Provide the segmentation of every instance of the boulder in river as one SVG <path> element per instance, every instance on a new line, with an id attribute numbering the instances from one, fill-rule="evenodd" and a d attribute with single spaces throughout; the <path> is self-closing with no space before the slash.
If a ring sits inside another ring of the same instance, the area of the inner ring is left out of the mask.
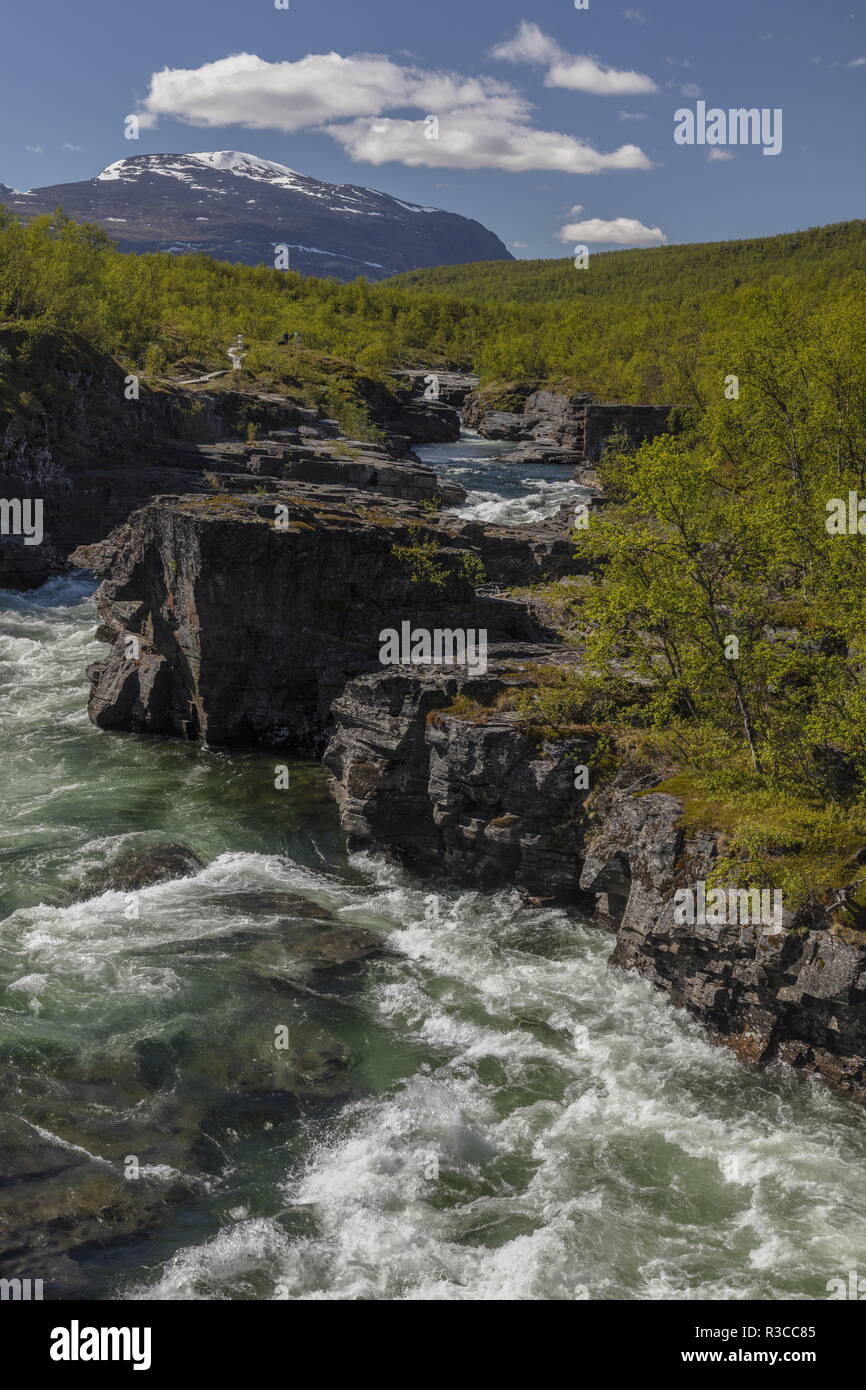
<path id="1" fill-rule="evenodd" d="M 167 843 L 150 847 L 135 847 L 122 850 L 104 866 L 89 873 L 82 882 L 82 891 L 92 897 L 109 891 L 134 892 L 156 884 L 194 875 L 205 866 L 191 848 L 183 844 Z"/>

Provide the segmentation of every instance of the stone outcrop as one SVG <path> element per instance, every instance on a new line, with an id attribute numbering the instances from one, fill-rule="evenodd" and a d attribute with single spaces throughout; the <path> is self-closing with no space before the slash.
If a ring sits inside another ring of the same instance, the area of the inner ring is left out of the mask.
<path id="1" fill-rule="evenodd" d="M 385 850 L 416 871 L 449 877 L 488 892 L 513 884 L 535 899 L 566 903 L 579 901 L 581 793 L 574 789 L 574 765 L 583 761 L 586 751 L 579 739 L 547 742 L 523 730 L 514 711 L 497 703 L 532 681 L 535 662 L 570 663 L 575 658 L 571 649 L 527 647 L 494 647 L 487 674 L 402 667 L 360 677 L 350 682 L 333 707 L 336 729 L 324 755 L 343 826 L 352 844 Z"/>
<path id="2" fill-rule="evenodd" d="M 398 405 L 383 412 L 379 418 L 382 427 L 386 432 L 407 437 L 411 443 L 453 442 L 459 440 L 461 427 L 459 413 L 454 407 L 441 401 L 414 400 L 408 392 L 396 392 Z"/>
<path id="3" fill-rule="evenodd" d="M 310 752 L 317 748 L 328 726 L 330 704 L 349 679 L 365 671 L 379 670 L 380 631 L 410 619 L 417 628 L 486 630 L 489 642 L 537 639 L 540 635 L 524 604 L 477 594 L 479 554 L 489 552 L 494 563 L 533 576 L 551 555 L 556 569 L 571 546 L 560 531 L 535 540 L 480 527 L 372 493 L 322 485 L 296 484 L 262 490 L 159 498 L 136 513 L 103 542 L 76 550 L 72 560 L 106 577 L 97 594 L 102 638 L 113 645 L 109 658 L 92 666 L 91 718 L 101 727 L 173 734 L 218 743 L 268 740 Z"/>
<path id="4" fill-rule="evenodd" d="M 526 438 L 526 422 L 523 416 L 512 412 L 500 411 L 490 411 L 483 415 L 478 426 L 478 431 L 485 439 L 509 441 L 513 442 Z"/>
<path id="5" fill-rule="evenodd" d="M 551 647 L 543 654 L 532 648 L 498 652 L 485 678 L 404 668 L 355 679 L 334 703 L 335 732 L 324 757 L 344 829 L 354 844 L 387 851 L 413 869 L 487 891 L 513 884 L 534 900 L 576 905 L 614 935 L 612 963 L 640 973 L 692 1014 L 746 1065 L 779 1060 L 814 1075 L 860 1102 L 866 1099 L 866 935 L 841 928 L 818 909 L 783 915 L 780 933 L 736 922 L 725 926 L 679 925 L 674 918 L 675 892 L 708 880 L 719 854 L 715 835 L 685 833 L 679 799 L 653 790 L 660 776 L 650 768 L 622 769 L 608 785 L 587 793 L 575 789 L 574 767 L 591 763 L 592 749 L 586 735 L 550 740 L 526 728 L 510 707 L 521 682 L 532 680 L 535 663 L 574 663 L 574 649 Z"/>
<path id="6" fill-rule="evenodd" d="M 650 791 L 640 795 L 624 786 L 628 776 L 589 802 L 590 815 L 581 881 L 583 890 L 597 894 L 597 918 L 617 932 L 612 961 L 642 974 L 697 1018 L 745 1063 L 756 1064 L 778 1059 L 820 1076 L 832 1086 L 864 1102 L 866 1092 L 866 937 L 839 929 L 820 911 L 785 917 L 779 934 L 750 925 L 678 925 L 674 918 L 674 892 L 708 879 L 719 851 L 715 835 L 687 835 L 680 826 L 682 805 L 675 797 Z"/>
<path id="7" fill-rule="evenodd" d="M 0 587 L 31 588 L 66 568 L 72 549 L 102 538 L 150 499 L 162 493 L 208 494 L 212 489 L 205 474 L 211 470 L 335 483 L 404 498 L 456 504 L 466 495 L 455 484 L 443 484 L 409 452 L 413 442 L 457 439 L 460 415 L 448 404 L 412 401 L 409 391 L 391 391 L 384 383 L 352 374 L 350 385 L 379 431 L 379 444 L 342 437 L 338 424 L 285 394 L 232 387 L 233 374 L 192 390 L 178 382 L 130 382 L 121 366 L 71 334 L 33 335 L 13 326 L 0 331 L 0 355 L 6 395 L 0 396 L 0 498 L 40 500 L 43 508 L 43 540 L 31 546 L 15 535 L 0 535 Z"/>
<path id="8" fill-rule="evenodd" d="M 517 442 L 522 446 L 502 457 L 512 463 L 559 463 L 582 469 L 599 461 L 609 437 L 622 430 L 631 443 L 638 444 L 670 428 L 670 407 L 598 402 L 589 392 L 567 394 L 549 389 L 530 390 L 525 394 L 515 387 L 508 401 L 515 409 L 489 409 L 490 393 L 481 391 L 470 396 L 464 405 L 463 422 L 487 439 Z"/>
<path id="9" fill-rule="evenodd" d="M 224 441 L 214 444 L 191 444 L 182 448 L 182 456 L 203 473 L 228 480 L 233 488 L 242 488 L 244 484 L 236 474 L 247 473 L 259 485 L 278 485 L 284 481 L 334 485 L 376 492 L 383 496 L 456 507 L 466 499 L 466 491 L 457 484 L 440 480 L 432 469 L 420 463 L 414 455 L 397 459 L 390 457 L 381 445 L 350 439 L 320 440 L 286 429 L 272 432 L 270 437 L 250 443 Z"/>

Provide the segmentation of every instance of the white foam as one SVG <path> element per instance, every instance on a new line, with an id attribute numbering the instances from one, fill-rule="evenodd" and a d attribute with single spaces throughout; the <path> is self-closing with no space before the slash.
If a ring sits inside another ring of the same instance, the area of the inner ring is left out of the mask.
<path id="1" fill-rule="evenodd" d="M 469 491 L 465 502 L 451 511 L 463 519 L 485 521 L 490 523 L 506 525 L 530 524 L 541 521 L 556 515 L 563 503 L 569 503 L 584 495 L 586 490 L 568 480 L 547 480 L 527 478 L 519 480 L 529 491 L 516 498 L 503 497 L 500 493 L 477 490 Z"/>
<path id="2" fill-rule="evenodd" d="M 227 1180 L 222 1229 L 139 1277 L 131 1296 L 180 1299 L 391 1300 L 763 1299 L 823 1298 L 828 1278 L 866 1269 L 866 1137 L 860 1111 L 781 1068 L 750 1075 L 644 980 L 608 967 L 611 937 L 557 911 L 525 908 L 514 895 L 434 892 L 372 855 L 354 855 L 349 876 L 301 866 L 282 853 L 224 852 L 194 877 L 63 906 L 53 902 L 14 911 L 0 921 L 4 1016 L 23 1032 L 71 1022 L 77 1036 L 116 1037 L 118 1047 L 155 1018 L 194 1017 L 211 972 L 182 965 L 185 949 L 206 943 L 214 973 L 232 970 L 231 937 L 248 924 L 243 911 L 215 912 L 213 898 L 246 890 L 298 891 L 331 910 L 342 923 L 384 930 L 397 953 L 374 964 L 345 1014 L 367 1088 L 303 1153 L 273 1153 L 247 1218 Z M 195 780 L 200 816 L 208 816 L 207 781 L 224 756 L 102 735 L 87 724 L 81 671 L 95 619 L 81 578 L 54 582 L 36 595 L 4 595 L 0 621 L 0 693 L 5 770 L 15 796 L 0 786 L 0 851 L 28 846 L 28 873 L 66 837 L 78 848 L 80 870 L 97 865 L 139 838 L 140 830 L 81 831 L 96 786 L 153 795 L 153 764 Z M 99 783 L 64 759 L 68 735 L 99 743 Z M 367 1040 L 375 1034 L 394 1040 L 384 1073 Z M 47 814 L 57 796 L 68 808 L 68 826 Z M 123 915 L 130 896 L 141 912 L 130 920 Z"/>

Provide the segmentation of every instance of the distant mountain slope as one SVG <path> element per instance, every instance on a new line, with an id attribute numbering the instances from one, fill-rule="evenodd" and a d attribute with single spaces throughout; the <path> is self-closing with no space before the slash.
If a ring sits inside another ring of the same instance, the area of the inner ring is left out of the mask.
<path id="1" fill-rule="evenodd" d="M 419 267 L 476 261 L 509 261 L 512 257 L 498 237 L 474 220 L 437 209 L 413 205 L 363 187 L 322 183 L 277 163 L 233 150 L 200 153 L 139 155 L 115 162 L 94 179 L 19 192 L 0 184 L 0 200 L 25 219 L 63 207 L 74 220 L 97 223 L 126 251 L 204 252 L 222 261 L 274 265 L 274 245 L 288 245 L 291 268 L 307 274 L 349 281 L 360 275 L 375 281 Z"/>
<path id="2" fill-rule="evenodd" d="M 729 293 L 743 284 L 765 283 L 771 275 L 806 275 L 811 279 L 821 271 L 832 277 L 866 265 L 866 221 L 853 220 L 792 233 L 748 240 L 674 245 L 658 248 L 593 253 L 586 270 L 576 270 L 572 259 L 559 259 L 449 266 L 401 274 L 390 282 L 396 287 L 465 294 L 480 299 L 534 303 L 575 300 L 580 297 L 604 299 L 613 294 L 635 303 L 660 301 L 679 303 L 711 293 Z"/>

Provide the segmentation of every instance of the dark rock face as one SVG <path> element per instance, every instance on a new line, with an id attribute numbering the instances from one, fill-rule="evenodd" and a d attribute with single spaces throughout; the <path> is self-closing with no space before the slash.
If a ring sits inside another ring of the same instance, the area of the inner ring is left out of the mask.
<path id="1" fill-rule="evenodd" d="M 17 193 L 9 188 L 2 195 L 7 207 L 26 220 L 63 207 L 72 218 L 101 225 L 123 251 L 169 251 L 176 254 L 203 252 L 219 260 L 274 266 L 276 243 L 288 246 L 290 269 L 347 282 L 359 276 L 376 281 L 404 271 L 430 266 L 513 259 L 500 239 L 477 221 L 453 213 L 407 203 L 383 193 L 358 186 L 327 184 L 270 161 L 233 150 L 192 154 L 149 154 L 120 160 L 92 179 Z"/>
<path id="2" fill-rule="evenodd" d="M 480 378 L 467 373 L 435 371 L 429 368 L 397 370 L 394 374 L 397 379 L 405 382 L 413 400 L 437 400 L 441 403 L 458 410 L 463 408 L 469 396 L 479 388 Z"/>
<path id="3" fill-rule="evenodd" d="M 340 437 L 337 423 L 318 419 L 316 412 L 282 395 L 216 388 L 192 392 L 176 386 L 150 387 L 141 382 L 138 400 L 126 400 L 126 378 L 120 366 L 69 335 L 43 335 L 34 351 L 22 329 L 0 329 L 0 349 L 9 355 L 10 370 L 32 403 L 13 414 L 0 414 L 0 498 L 37 499 L 43 504 L 42 543 L 30 545 L 15 536 L 0 536 L 0 587 L 31 588 L 66 568 L 72 549 L 99 539 L 159 493 L 207 494 L 213 490 L 205 475 L 211 471 L 341 484 L 396 497 L 457 505 L 466 495 L 457 485 L 443 483 L 407 451 L 414 440 L 458 438 L 460 416 L 446 404 L 413 403 L 375 381 L 359 380 L 359 391 L 385 435 L 380 445 Z M 251 424 L 263 437 L 253 445 L 239 442 Z"/>
<path id="4" fill-rule="evenodd" d="M 103 543 L 75 551 L 73 560 L 107 577 L 97 595 L 104 639 L 113 643 L 110 658 L 89 668 L 93 684 L 89 713 L 100 727 L 205 738 L 212 743 L 277 740 L 303 750 L 314 750 L 327 727 L 329 704 L 352 676 L 379 668 L 380 632 L 408 618 L 421 629 L 486 629 L 489 641 L 534 639 L 537 631 L 523 604 L 476 596 L 465 564 L 474 552 L 454 517 L 438 523 L 412 505 L 368 493 L 299 485 L 270 493 L 162 498 L 138 512 Z M 433 544 L 443 582 L 430 584 L 398 548 Z"/>
<path id="5" fill-rule="evenodd" d="M 666 431 L 670 426 L 670 406 L 612 404 L 597 402 L 589 392 L 566 395 L 547 389 L 531 391 L 524 399 L 522 411 L 487 410 L 484 391 L 469 397 L 464 405 L 464 423 L 489 439 L 522 442 L 523 447 L 503 457 L 514 463 L 554 463 L 581 467 L 598 462 L 609 438 L 618 430 L 623 430 L 631 443 L 638 444 Z"/>
<path id="6" fill-rule="evenodd" d="M 592 462 L 598 462 L 611 435 L 620 430 L 624 432 L 630 443 L 637 444 L 650 440 L 670 429 L 670 407 L 646 405 L 592 404 L 586 409 L 583 453 L 586 459 Z"/>
<path id="7" fill-rule="evenodd" d="M 124 373 L 112 360 L 97 353 L 82 341 L 65 335 L 47 336 L 28 349 L 26 333 L 13 327 L 0 331 L 0 348 L 9 355 L 8 373 L 19 371 L 32 405 L 5 416 L 0 411 L 0 495 L 6 498 L 29 498 L 42 500 L 44 539 L 31 547 L 10 536 L 0 538 L 0 586 L 27 588 L 36 586 L 65 566 L 67 554 L 77 543 L 98 538 L 156 492 L 174 488 L 193 491 L 206 486 L 193 469 L 154 444 L 154 438 L 170 432 L 173 414 L 178 434 L 183 429 L 177 397 L 144 391 L 138 402 L 124 399 Z M 26 352 L 27 369 L 18 366 Z M 39 384 L 49 392 L 42 398 Z"/>
<path id="8" fill-rule="evenodd" d="M 717 854 L 715 837 L 686 837 L 679 825 L 681 806 L 675 798 L 654 792 L 640 798 L 615 786 L 592 800 L 593 831 L 588 832 L 581 886 L 597 895 L 598 919 L 616 931 L 613 961 L 641 973 L 702 1021 L 719 1041 L 746 1063 L 757 1064 L 776 1058 L 822 1076 L 830 1085 L 864 1102 L 866 1093 L 866 945 L 842 939 L 825 923 L 797 925 L 786 913 L 783 932 L 773 934 L 752 926 L 679 925 L 674 918 L 674 892 L 707 878 Z"/>
<path id="9" fill-rule="evenodd" d="M 412 443 L 428 443 L 453 442 L 460 438 L 460 420 L 458 412 L 450 405 L 441 402 L 413 401 L 407 398 L 399 409 L 386 412 L 381 421 L 387 430 L 406 435 Z"/>
<path id="10" fill-rule="evenodd" d="M 466 491 L 458 485 L 440 480 L 432 469 L 422 464 L 412 455 L 395 460 L 386 453 L 382 446 L 354 440 L 322 441 L 311 438 L 300 440 L 287 439 L 288 431 L 278 431 L 278 436 L 248 444 L 231 441 L 187 446 L 183 454 L 197 461 L 199 468 L 210 473 L 217 485 L 241 492 L 245 485 L 240 476 L 242 471 L 250 475 L 249 489 L 288 481 L 315 484 L 329 484 L 375 492 L 387 497 L 455 506 L 465 501 Z"/>
<path id="11" fill-rule="evenodd" d="M 681 826 L 681 803 L 667 794 L 637 791 L 658 780 L 653 772 L 624 771 L 608 786 L 589 795 L 575 789 L 574 766 L 589 763 L 591 750 L 577 741 L 533 742 L 497 699 L 532 676 L 532 660 L 573 662 L 573 650 L 533 648 L 497 655 L 485 678 L 403 669 L 354 679 L 333 705 L 337 728 L 324 756 L 343 825 L 353 843 L 390 852 L 412 869 L 490 891 L 512 884 L 534 898 L 593 909 L 596 923 L 616 935 L 611 961 L 645 976 L 703 1023 L 715 1039 L 750 1066 L 778 1059 L 821 1078 L 852 1098 L 866 1102 L 866 940 L 838 934 L 827 920 L 797 921 L 785 912 L 778 934 L 750 925 L 679 925 L 674 918 L 675 891 L 707 880 L 718 853 L 714 836 L 686 836 Z"/>
<path id="12" fill-rule="evenodd" d="M 495 707 L 497 697 L 531 680 L 532 661 L 539 659 L 539 647 L 497 648 L 486 676 L 404 668 L 352 680 L 332 707 L 337 728 L 324 756 L 344 828 L 353 844 L 383 848 L 417 871 L 441 874 L 488 892 L 511 884 L 544 901 L 579 901 L 581 793 L 574 789 L 574 766 L 583 760 L 579 743 L 535 743 L 521 730 L 512 711 Z M 572 661 L 572 651 L 549 649 L 543 660 Z"/>
<path id="13" fill-rule="evenodd" d="M 491 584 L 503 587 L 530 585 L 540 581 L 556 579 L 582 569 L 582 563 L 575 560 L 571 510 L 566 507 L 562 513 L 545 521 L 531 525 L 501 526 L 472 521 L 459 524 L 459 531 L 452 518 L 443 518 L 442 525 L 478 552 L 483 562 L 486 579 Z"/>
<path id="14" fill-rule="evenodd" d="M 479 432 L 483 437 L 494 440 L 515 441 L 525 437 L 525 422 L 523 417 L 514 413 L 499 411 L 493 411 L 485 413 L 479 426 Z"/>

